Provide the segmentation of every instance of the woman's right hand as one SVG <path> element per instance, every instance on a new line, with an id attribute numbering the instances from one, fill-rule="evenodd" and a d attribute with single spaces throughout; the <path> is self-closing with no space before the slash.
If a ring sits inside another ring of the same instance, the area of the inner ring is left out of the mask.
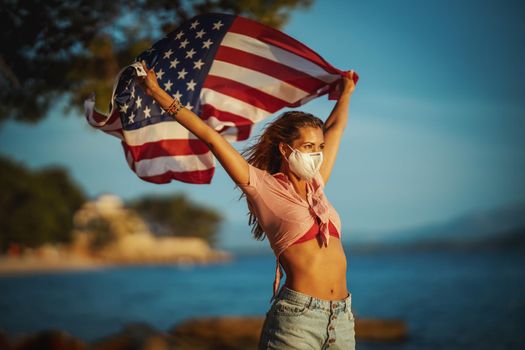
<path id="1" fill-rule="evenodd" d="M 147 76 L 141 77 L 139 79 L 140 82 L 147 95 L 152 96 L 157 93 L 159 89 L 161 89 L 158 83 L 156 73 L 152 70 L 154 69 L 149 69 L 144 61 L 140 61 L 144 69 L 147 74 Z"/>

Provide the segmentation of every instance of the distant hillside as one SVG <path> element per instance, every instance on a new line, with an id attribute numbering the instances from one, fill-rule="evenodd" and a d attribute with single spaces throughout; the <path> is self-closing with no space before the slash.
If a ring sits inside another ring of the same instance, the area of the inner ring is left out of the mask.
<path id="1" fill-rule="evenodd" d="M 429 251 L 433 250 L 464 251 L 525 251 L 525 227 L 495 234 L 477 239 L 465 240 L 449 240 L 445 239 L 405 241 L 403 242 L 384 242 L 351 244 L 347 246 L 348 251 L 353 252 L 379 252 L 412 251 Z"/>
<path id="2" fill-rule="evenodd" d="M 414 249 L 419 250 L 442 249 L 456 249 L 463 250 L 492 249 L 496 250 L 505 249 L 525 249 L 525 203 L 519 203 L 480 212 L 466 214 L 451 220 L 447 222 L 413 228 L 407 230 L 397 231 L 375 235 L 375 240 L 369 242 L 363 241 L 357 242 L 349 249 L 360 250 L 373 250 L 382 249 L 395 250 Z"/>
<path id="3" fill-rule="evenodd" d="M 394 240 L 397 242 L 411 242 L 423 240 L 431 240 L 463 241 L 478 240 L 485 237 L 491 237 L 500 233 L 513 231 L 525 227 L 525 202 L 523 202 L 483 211 L 470 213 L 465 214 L 446 222 L 422 226 L 406 230 L 392 232 L 383 237 L 388 240 Z"/>

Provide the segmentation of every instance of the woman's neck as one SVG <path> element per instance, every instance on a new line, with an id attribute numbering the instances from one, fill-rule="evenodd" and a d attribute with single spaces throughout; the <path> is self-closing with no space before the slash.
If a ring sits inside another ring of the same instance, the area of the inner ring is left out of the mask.
<path id="1" fill-rule="evenodd" d="M 306 197 L 307 191 L 307 181 L 297 176 L 292 172 L 291 173 L 290 168 L 285 165 L 281 167 L 280 172 L 286 175 L 297 193 L 302 196 L 304 193 L 304 197 Z"/>

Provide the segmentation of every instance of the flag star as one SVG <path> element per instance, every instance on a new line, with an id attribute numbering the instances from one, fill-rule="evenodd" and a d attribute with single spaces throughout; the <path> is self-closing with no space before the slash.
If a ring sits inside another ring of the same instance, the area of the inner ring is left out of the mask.
<path id="1" fill-rule="evenodd" d="M 189 72 L 186 72 L 184 68 L 178 72 L 178 79 L 184 79 L 186 74 Z"/>
<path id="2" fill-rule="evenodd" d="M 180 100 L 181 99 L 183 95 L 181 94 L 179 90 L 177 90 L 177 92 L 173 95 L 173 99 L 174 98 L 178 100 Z"/>
<path id="3" fill-rule="evenodd" d="M 188 101 L 187 103 L 184 107 L 190 110 L 194 109 L 193 108 L 193 107 Z"/>
<path id="4" fill-rule="evenodd" d="M 160 108 L 161 112 L 161 115 L 165 114 L 165 110 L 162 108 Z"/>
<path id="5" fill-rule="evenodd" d="M 135 114 L 132 112 L 130 116 L 128 118 L 128 122 L 129 124 L 134 123 Z"/>
<path id="6" fill-rule="evenodd" d="M 213 43 L 210 39 L 207 39 L 207 41 L 203 42 L 203 47 L 201 48 L 207 48 L 208 50 Z"/>
<path id="7" fill-rule="evenodd" d="M 191 58 L 189 59 L 193 58 L 193 56 L 196 52 L 197 51 L 193 50 L 193 47 L 191 50 L 186 52 L 186 58 Z"/>
<path id="8" fill-rule="evenodd" d="M 179 39 L 180 40 L 184 34 L 183 31 L 180 31 L 178 34 L 177 32 L 176 39 Z"/>
<path id="9" fill-rule="evenodd" d="M 200 70 L 202 66 L 203 64 L 204 66 L 204 62 L 200 59 L 198 61 L 194 62 L 194 69 L 198 69 Z"/>
<path id="10" fill-rule="evenodd" d="M 144 110 L 144 112 L 145 118 L 149 118 L 151 117 L 150 113 L 151 111 L 147 105 Z"/>
<path id="11" fill-rule="evenodd" d="M 127 113 L 127 111 L 129 107 L 130 106 L 126 103 L 120 106 L 120 112 Z"/>
<path id="12" fill-rule="evenodd" d="M 219 21 L 214 23 L 213 25 L 213 29 L 216 30 L 220 30 L 220 28 L 224 25 L 220 19 Z"/>
<path id="13" fill-rule="evenodd" d="M 187 90 L 195 91 L 193 90 L 195 90 L 195 87 L 196 83 L 192 80 L 194 79 L 190 80 L 191 81 L 187 83 Z"/>
<path id="14" fill-rule="evenodd" d="M 168 91 L 170 90 L 173 84 L 170 79 L 169 81 L 168 79 L 168 82 L 164 84 L 165 90 Z"/>
<path id="15" fill-rule="evenodd" d="M 192 21 L 191 28 L 192 29 L 196 29 L 196 28 L 199 24 L 198 20 L 197 20 L 193 22 Z"/>
<path id="16" fill-rule="evenodd" d="M 157 79 L 161 80 L 163 76 L 166 73 L 161 69 L 157 72 L 156 73 Z"/>
<path id="17" fill-rule="evenodd" d="M 131 96 L 134 100 L 135 96 L 135 86 L 133 86 L 131 94 Z"/>
<path id="18" fill-rule="evenodd" d="M 176 68 L 177 64 L 180 63 L 178 59 L 176 58 L 170 62 L 170 68 Z"/>
<path id="19" fill-rule="evenodd" d="M 141 108 L 142 98 L 139 96 L 136 101 L 137 108 Z"/>
<path id="20" fill-rule="evenodd" d="M 186 48 L 186 47 L 189 43 L 190 42 L 186 39 L 180 43 L 179 48 Z"/>
<path id="21" fill-rule="evenodd" d="M 202 28 L 200 31 L 196 33 L 196 38 L 200 38 L 199 39 L 203 37 L 204 33 L 205 35 L 206 33 Z"/>
<path id="22" fill-rule="evenodd" d="M 170 49 L 164 53 L 164 58 L 169 59 L 170 57 L 173 53 L 174 52 Z"/>

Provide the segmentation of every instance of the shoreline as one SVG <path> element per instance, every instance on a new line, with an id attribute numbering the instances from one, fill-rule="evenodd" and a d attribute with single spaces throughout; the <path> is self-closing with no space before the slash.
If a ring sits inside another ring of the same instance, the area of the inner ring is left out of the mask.
<path id="1" fill-rule="evenodd" d="M 169 259 L 144 259 L 138 258 L 117 260 L 113 261 L 99 258 L 94 258 L 74 256 L 55 258 L 21 257 L 0 256 L 0 277 L 17 276 L 70 272 L 94 271 L 121 267 L 144 266 L 162 266 L 171 265 L 175 266 L 202 265 L 213 264 L 230 261 L 234 258 L 229 254 L 222 253 L 200 258 L 183 256 Z"/>

